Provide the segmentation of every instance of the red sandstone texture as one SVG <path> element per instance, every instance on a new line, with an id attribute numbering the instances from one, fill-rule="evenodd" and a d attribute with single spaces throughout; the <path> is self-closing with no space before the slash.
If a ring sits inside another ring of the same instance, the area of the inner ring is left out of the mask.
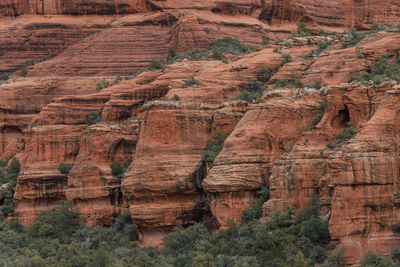
<path id="1" fill-rule="evenodd" d="M 128 210 L 139 228 L 141 245 L 159 245 L 163 236 L 179 223 L 186 226 L 213 216 L 222 228 L 231 219 L 239 223 L 241 214 L 260 187 L 270 187 L 272 198 L 263 205 L 264 217 L 291 205 L 298 210 L 309 204 L 312 191 L 320 194 L 325 218 L 329 219 L 329 230 L 334 241 L 345 248 L 349 263 L 356 264 L 368 249 L 387 254 L 400 243 L 398 232 L 400 200 L 395 197 L 399 184 L 399 87 L 396 82 L 386 81 L 380 85 L 351 82 L 354 76 L 367 69 L 383 55 L 399 56 L 400 34 L 394 31 L 371 34 L 352 48 L 341 49 L 341 36 L 316 36 L 285 39 L 282 44 L 273 44 L 272 40 L 289 35 L 298 21 L 304 21 L 316 32 L 321 29 L 341 31 L 348 27 L 366 28 L 372 23 L 395 23 L 399 21 L 400 1 L 319 1 L 249 1 L 136 1 L 132 0 L 110 1 L 36 1 L 0 0 L 0 74 L 10 74 L 10 79 L 0 81 L 0 159 L 7 160 L 18 157 L 22 165 L 15 196 L 15 216 L 25 225 L 31 224 L 39 212 L 57 207 L 59 200 L 67 199 L 77 207 L 82 222 L 91 225 L 110 225 L 118 214 Z M 171 46 L 181 53 L 188 50 L 207 47 L 211 41 L 229 35 L 249 44 L 260 46 L 263 37 L 270 39 L 272 44 L 253 53 L 240 56 L 225 55 L 227 60 L 190 61 L 182 60 L 160 70 L 139 72 L 146 67 L 151 59 L 165 59 Z M 262 104 L 234 100 L 249 82 L 255 78 L 261 64 L 275 72 L 264 91 Z M 218 130 L 230 133 L 214 163 L 208 165 L 203 162 L 202 155 L 207 141 Z M 350 120 L 359 133 L 341 147 L 327 148 Z M 297 78 L 309 85 L 302 88 L 275 88 L 272 83 L 284 79 L 292 80 Z M 132 162 L 122 178 L 113 176 L 109 165 L 113 162 Z M 331 42 L 330 46 L 320 54 L 304 58 L 323 41 Z M 58 166 L 63 163 L 75 165 L 67 176 L 59 172 Z M 95 125 L 87 126 L 89 114 L 100 111 L 101 115 Z M 185 87 L 185 80 L 193 77 L 200 83 L 196 86 Z M 323 118 L 316 126 L 311 127 L 315 115 L 324 112 Z M 291 54 L 293 61 L 281 66 L 285 54 Z M 113 84 L 117 76 L 128 76 L 128 80 Z M 318 82 L 324 87 L 319 91 L 309 86 Z M 111 83 L 108 88 L 98 88 L 104 81 Z M 25 62 L 35 60 L 34 65 L 23 67 Z M 206 205 L 206 197 L 211 199 L 210 207 Z M 179 101 L 164 100 L 177 96 Z"/>

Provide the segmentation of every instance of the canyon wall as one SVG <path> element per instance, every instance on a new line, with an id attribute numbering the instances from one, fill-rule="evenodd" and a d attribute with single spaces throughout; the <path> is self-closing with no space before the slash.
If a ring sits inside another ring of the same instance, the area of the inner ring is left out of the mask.
<path id="1" fill-rule="evenodd" d="M 18 218 L 23 225 L 30 225 L 40 212 L 57 207 L 59 200 L 70 200 L 79 211 L 81 222 L 90 225 L 110 225 L 118 214 L 129 211 L 139 230 L 141 246 L 160 245 L 162 237 L 178 225 L 188 225 L 215 217 L 213 228 L 224 228 L 230 220 L 241 224 L 241 215 L 261 187 L 269 187 L 272 196 L 263 206 L 264 218 L 291 205 L 298 212 L 309 203 L 312 192 L 320 194 L 324 218 L 329 219 L 330 234 L 335 243 L 346 248 L 347 261 L 355 265 L 366 251 L 371 250 L 388 255 L 392 249 L 400 244 L 398 211 L 399 171 L 399 84 L 387 79 L 379 85 L 369 82 L 353 82 L 354 77 L 372 68 L 374 62 L 384 57 L 393 60 L 399 56 L 400 34 L 393 28 L 370 34 L 352 47 L 342 48 L 342 42 L 351 36 L 339 33 L 350 27 L 365 29 L 373 23 L 398 23 L 400 2 L 390 1 L 285 1 L 141 1 L 126 0 L 104 1 L 38 1 L 0 0 L 0 158 L 6 162 L 17 156 L 22 166 L 14 198 L 15 211 L 9 218 Z M 165 60 L 173 48 L 180 54 L 195 49 L 205 49 L 214 41 L 229 35 L 257 48 L 239 55 L 227 49 L 219 54 L 213 50 L 198 60 L 181 59 L 152 72 L 146 69 L 152 59 Z M 269 71 L 266 84 L 262 84 L 260 99 L 248 102 L 237 99 L 254 79 L 259 79 L 262 65 Z M 213 164 L 202 159 L 208 141 L 218 131 L 229 134 Z M 350 123 L 358 133 L 341 146 L 327 147 Z M 306 22 L 314 36 L 287 38 L 299 20 Z M 115 174 L 109 166 L 115 161 L 125 166 L 122 174 Z M 63 173 L 58 170 L 60 164 L 71 164 L 71 172 Z M 327 36 L 316 36 L 321 29 L 338 33 Z M 322 41 L 330 44 L 326 50 L 315 53 Z M 289 83 L 297 80 L 304 82 L 299 87 Z M 275 86 L 284 79 L 288 80 L 286 86 Z M 315 123 L 315 116 L 321 116 L 321 120 Z M 260 45 L 267 37 L 269 44 Z"/>

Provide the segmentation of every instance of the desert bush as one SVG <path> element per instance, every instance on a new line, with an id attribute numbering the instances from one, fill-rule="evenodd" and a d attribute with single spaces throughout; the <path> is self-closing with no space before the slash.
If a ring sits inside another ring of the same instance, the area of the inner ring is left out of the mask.
<path id="1" fill-rule="evenodd" d="M 58 167 L 58 171 L 62 173 L 63 174 L 68 175 L 70 171 L 71 171 L 74 166 L 74 164 L 70 163 L 72 164 L 60 163 Z"/>
<path id="2" fill-rule="evenodd" d="M 92 125 L 102 122 L 102 116 L 101 118 L 102 113 L 102 110 L 98 110 L 100 111 L 94 111 L 90 113 L 87 119 L 87 123 L 89 126 Z"/>
<path id="3" fill-rule="evenodd" d="M 155 59 L 152 59 L 149 64 L 147 68 L 148 71 L 159 70 L 164 68 L 164 63 L 159 60 Z"/>
<path id="4" fill-rule="evenodd" d="M 201 84 L 193 77 L 191 77 L 189 78 L 184 81 L 184 85 L 182 86 L 183 88 L 192 87 L 197 87 Z"/>
<path id="5" fill-rule="evenodd" d="M 211 139 L 207 140 L 206 148 L 204 152 L 202 157 L 204 161 L 212 163 L 215 159 L 222 149 L 224 141 L 228 137 L 230 133 L 229 132 L 225 133 L 219 130 L 217 130 Z"/>

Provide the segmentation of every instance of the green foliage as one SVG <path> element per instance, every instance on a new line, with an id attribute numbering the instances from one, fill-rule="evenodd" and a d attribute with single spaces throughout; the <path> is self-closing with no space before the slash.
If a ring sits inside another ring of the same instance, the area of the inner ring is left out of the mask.
<path id="1" fill-rule="evenodd" d="M 236 99 L 241 100 L 242 100 L 253 103 L 259 103 L 263 101 L 262 97 L 263 91 L 263 82 L 253 79 L 245 87 L 245 88 Z"/>
<path id="2" fill-rule="evenodd" d="M 275 82 L 275 88 L 279 89 L 280 88 L 303 88 L 305 86 L 304 84 L 299 78 L 295 77 L 294 79 L 290 81 L 286 80 L 279 80 Z"/>
<path id="3" fill-rule="evenodd" d="M 350 122 L 349 121 L 344 129 L 343 133 L 338 135 L 336 139 L 335 144 L 337 146 L 343 146 L 346 141 L 351 139 L 355 137 L 357 133 L 357 132 L 353 127 L 352 129 L 353 123 Z"/>
<path id="4" fill-rule="evenodd" d="M 358 32 L 354 29 L 353 29 L 346 33 L 348 34 L 350 38 L 349 40 L 342 43 L 342 48 L 347 48 L 352 47 L 362 40 L 367 36 L 367 32 Z"/>
<path id="5" fill-rule="evenodd" d="M 168 52 L 169 56 L 173 58 L 173 57 L 177 56 L 177 52 L 175 48 L 171 47 L 169 49 L 168 47 Z"/>
<path id="6" fill-rule="evenodd" d="M 129 167 L 132 161 L 131 160 L 127 160 L 122 166 L 118 161 L 114 161 L 110 164 L 110 168 L 112 172 L 113 176 L 120 178 L 122 178 L 124 174 L 125 174 Z"/>
<path id="7" fill-rule="evenodd" d="M 60 208 L 41 213 L 36 221 L 31 226 L 24 228 L 14 221 L 0 223 L 0 255 L 3 263 L 9 266 L 100 266 L 136 266 L 132 264 L 139 253 L 147 253 L 148 249 L 140 249 L 136 247 L 138 236 L 138 232 L 129 213 L 125 213 L 116 218 L 114 224 L 110 227 L 87 227 L 78 224 L 77 214 L 73 209 L 71 204 L 67 202 L 61 202 Z M 153 251 L 152 256 L 157 251 Z"/>
<path id="8" fill-rule="evenodd" d="M 361 260 L 360 265 L 360 267 L 395 267 L 396 265 L 390 258 L 371 252 L 373 251 L 368 251 Z"/>
<path id="9" fill-rule="evenodd" d="M 99 91 L 105 88 L 107 88 L 111 86 L 110 82 L 109 82 L 105 79 L 103 77 L 103 80 L 101 82 L 97 83 L 97 85 L 96 89 Z"/>
<path id="10" fill-rule="evenodd" d="M 219 130 L 217 130 L 214 135 L 211 139 L 207 140 L 206 150 L 204 152 L 202 157 L 204 161 L 212 163 L 215 159 L 222 149 L 224 141 L 228 137 L 230 133 L 228 132 L 225 133 Z"/>
<path id="11" fill-rule="evenodd" d="M 1 74 L 0 77 L 0 81 L 2 80 L 5 81 L 3 80 L 8 80 L 10 78 L 11 74 L 7 73 L 3 74 Z"/>
<path id="12" fill-rule="evenodd" d="M 9 213 L 13 213 L 14 209 L 13 199 L 21 167 L 20 162 L 15 158 L 14 157 L 10 164 L 7 168 L 5 175 L 4 173 L 0 175 L 0 181 L 1 185 L 5 185 L 1 187 L 1 193 L 3 196 L 4 200 L 1 212 L 3 216 L 7 217 Z"/>
<path id="13" fill-rule="evenodd" d="M 58 239 L 62 241 L 69 240 L 74 232 L 78 229 L 79 225 L 78 218 L 78 213 L 72 209 L 72 205 L 68 202 L 64 201 L 60 201 L 61 208 L 46 212 L 40 213 L 37 219 L 27 230 L 29 236 L 39 238 L 45 238 Z"/>
<path id="14" fill-rule="evenodd" d="M 170 54 L 166 60 L 168 64 L 172 64 L 173 62 L 182 60 L 187 59 L 191 61 L 208 60 L 209 58 L 213 58 L 217 60 L 224 60 L 223 54 L 226 53 L 232 54 L 237 56 L 256 51 L 256 47 L 254 46 L 246 45 L 240 42 L 238 39 L 227 36 L 227 37 L 217 40 L 212 42 L 207 49 L 197 49 L 188 51 L 181 55 L 177 54 L 173 56 Z"/>
<path id="15" fill-rule="evenodd" d="M 102 116 L 101 118 L 102 113 L 102 110 L 98 110 L 100 111 L 94 111 L 89 114 L 87 121 L 87 123 L 89 126 L 92 125 L 102 122 Z"/>
<path id="16" fill-rule="evenodd" d="M 180 97 L 179 96 L 175 94 L 172 98 L 164 97 L 162 97 L 158 100 L 165 101 L 179 101 L 180 99 Z"/>
<path id="17" fill-rule="evenodd" d="M 262 214 L 262 207 L 263 203 L 270 199 L 270 192 L 269 188 L 265 187 L 263 187 L 257 192 L 258 200 L 252 199 L 250 202 L 248 207 L 243 211 L 242 215 L 241 220 L 243 223 L 247 223 L 253 220 L 255 220 L 261 218 Z"/>
<path id="18" fill-rule="evenodd" d="M 374 62 L 372 69 L 368 71 L 364 71 L 361 75 L 362 76 L 355 77 L 354 80 L 359 81 L 367 81 L 372 80 L 375 84 L 379 84 L 382 83 L 385 78 L 391 79 L 393 80 L 400 81 L 400 59 L 399 57 L 392 61 L 390 61 L 385 57 L 383 56 L 380 61 L 378 61 Z"/>
<path id="19" fill-rule="evenodd" d="M 164 63 L 159 60 L 155 59 L 152 59 L 149 64 L 146 70 L 150 71 L 163 69 L 164 67 Z"/>
<path id="20" fill-rule="evenodd" d="M 307 25 L 303 22 L 299 22 L 297 25 L 297 30 L 293 32 L 292 32 L 291 36 L 294 37 L 303 37 L 310 36 L 310 31 L 307 27 Z"/>
<path id="21" fill-rule="evenodd" d="M 345 250 L 344 249 L 339 247 L 340 248 L 333 249 L 335 250 L 328 251 L 326 264 L 324 264 L 324 267 L 343 267 L 347 266 L 346 261 L 345 263 L 345 258 L 344 254 Z"/>
<path id="22" fill-rule="evenodd" d="M 122 174 L 123 168 L 123 167 L 119 162 L 113 161 L 110 165 L 111 170 L 113 175 L 117 177 L 118 177 Z"/>
<path id="23" fill-rule="evenodd" d="M 335 148 L 335 144 L 331 142 L 330 141 L 327 145 L 327 147 L 331 149 Z"/>
<path id="24" fill-rule="evenodd" d="M 7 167 L 8 163 L 6 161 L 0 160 L 0 168 L 2 168 Z"/>
<path id="25" fill-rule="evenodd" d="M 315 127 L 322 119 L 324 115 L 324 113 L 322 112 L 317 114 L 316 114 L 313 119 L 312 126 L 313 127 Z"/>
<path id="26" fill-rule="evenodd" d="M 399 264 L 400 262 L 400 246 L 396 246 L 398 247 L 394 248 L 391 255 L 393 260 L 394 261 Z"/>
<path id="27" fill-rule="evenodd" d="M 293 60 L 290 54 L 284 53 L 282 55 L 283 60 L 282 62 L 282 66 L 288 63 L 293 61 Z"/>
<path id="28" fill-rule="evenodd" d="M 263 36 L 261 45 L 264 47 L 268 46 L 269 44 L 269 39 L 264 37 Z"/>
<path id="29" fill-rule="evenodd" d="M 258 80 L 265 83 L 266 82 L 270 79 L 273 73 L 270 69 L 269 69 L 263 64 L 259 66 L 257 74 L 257 80 Z"/>
<path id="30" fill-rule="evenodd" d="M 70 163 L 72 164 L 60 163 L 58 167 L 58 171 L 62 173 L 63 174 L 68 175 L 70 171 L 71 171 L 74 166 L 74 164 Z"/>
<path id="31" fill-rule="evenodd" d="M 189 78 L 184 81 L 184 85 L 182 86 L 183 88 L 192 87 L 197 87 L 201 84 L 193 77 L 191 77 Z"/>

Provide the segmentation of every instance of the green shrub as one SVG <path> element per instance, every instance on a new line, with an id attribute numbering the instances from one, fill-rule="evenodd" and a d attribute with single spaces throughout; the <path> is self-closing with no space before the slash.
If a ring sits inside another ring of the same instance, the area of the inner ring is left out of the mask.
<path id="1" fill-rule="evenodd" d="M 283 60 L 282 62 L 282 66 L 288 63 L 293 61 L 293 60 L 290 54 L 284 53 L 282 55 Z"/>
<path id="2" fill-rule="evenodd" d="M 294 37 L 303 37 L 310 36 L 310 31 L 307 27 L 307 25 L 303 22 L 299 22 L 297 25 L 297 30 L 293 32 L 292 32 L 291 36 Z"/>
<path id="3" fill-rule="evenodd" d="M 285 79 L 283 80 L 279 80 L 275 82 L 275 88 L 285 88 L 289 87 L 289 81 Z"/>
<path id="4" fill-rule="evenodd" d="M 360 267 L 395 267 L 396 265 L 390 258 L 371 252 L 373 251 L 368 251 L 361 260 L 360 265 Z"/>
<path id="5" fill-rule="evenodd" d="M 172 101 L 179 101 L 180 99 L 180 97 L 179 96 L 175 94 L 172 99 L 174 100 Z"/>
<path id="6" fill-rule="evenodd" d="M 317 114 L 316 114 L 313 119 L 312 126 L 313 127 L 315 127 L 322 119 L 324 115 L 324 113 L 322 112 Z"/>
<path id="7" fill-rule="evenodd" d="M 248 85 L 246 85 L 244 89 L 236 99 L 241 100 L 242 100 L 253 103 L 259 103 L 263 101 L 262 97 L 263 93 L 263 82 L 254 79 L 250 81 Z"/>
<path id="8" fill-rule="evenodd" d="M 379 61 L 374 62 L 372 69 L 369 71 L 364 71 L 361 75 L 354 78 L 354 80 L 359 81 L 367 81 L 372 80 L 375 84 L 379 84 L 382 83 L 385 78 L 391 79 L 393 80 L 400 81 L 400 59 L 399 57 L 394 60 L 395 61 L 390 62 L 386 57 L 382 56 L 381 60 Z"/>
<path id="9" fill-rule="evenodd" d="M 168 53 L 171 58 L 172 56 L 172 58 L 177 56 L 178 55 L 176 49 L 172 47 L 168 48 Z"/>
<path id="10" fill-rule="evenodd" d="M 59 164 L 58 169 L 58 171 L 62 173 L 63 174 L 68 175 L 70 171 L 71 171 L 74 166 L 74 164 L 70 163 L 72 164 L 61 163 L 63 164 Z"/>
<path id="11" fill-rule="evenodd" d="M 223 60 L 224 58 L 223 53 L 218 50 L 214 49 L 212 52 L 212 57 L 217 60 Z"/>
<path id="12" fill-rule="evenodd" d="M 214 135 L 211 139 L 207 140 L 206 149 L 203 154 L 203 157 L 202 157 L 204 161 L 212 163 L 215 159 L 222 149 L 224 141 L 228 137 L 230 133 L 228 132 L 225 133 L 219 130 L 217 130 Z"/>
<path id="13" fill-rule="evenodd" d="M 252 199 L 250 202 L 248 207 L 243 211 L 241 219 L 242 223 L 247 223 L 253 220 L 255 220 L 261 218 L 262 214 L 262 207 L 265 201 L 266 202 L 270 197 L 270 192 L 269 188 L 265 187 L 262 187 L 257 193 L 258 199 Z"/>
<path id="14" fill-rule="evenodd" d="M 346 33 L 350 36 L 350 40 L 347 41 L 342 43 L 342 48 L 347 48 L 352 47 L 362 40 L 367 36 L 367 32 L 358 32 L 354 29 L 353 29 L 349 32 Z"/>
<path id="15" fill-rule="evenodd" d="M 45 212 L 40 213 L 38 217 L 32 225 L 27 229 L 28 233 L 31 237 L 42 238 L 54 238 L 63 241 L 67 242 L 71 238 L 73 233 L 79 228 L 78 216 L 77 212 L 73 210 L 72 204 L 66 201 L 60 201 L 60 208 Z"/>
<path id="16" fill-rule="evenodd" d="M 352 129 L 353 123 L 349 122 L 348 122 L 345 127 L 343 133 L 338 135 L 335 142 L 335 146 L 343 146 L 345 142 L 355 137 L 357 133 L 357 132 L 353 127 Z"/>
<path id="17" fill-rule="evenodd" d="M 395 261 L 396 263 L 400 263 L 400 246 L 396 246 L 398 247 L 394 248 L 391 255 L 394 262 Z"/>
<path id="18" fill-rule="evenodd" d="M 285 88 L 302 88 L 305 86 L 304 84 L 299 78 L 295 77 L 294 79 L 290 81 L 286 80 L 279 80 L 275 82 L 275 87 L 276 89 Z"/>
<path id="19" fill-rule="evenodd" d="M 192 87 L 197 87 L 201 84 L 193 77 L 191 77 L 189 78 L 184 81 L 184 85 L 182 86 L 183 88 Z"/>
<path id="20" fill-rule="evenodd" d="M 159 70 L 164 68 L 164 63 L 159 60 L 155 59 L 154 59 L 152 60 L 151 60 L 147 68 L 148 71 Z"/>
<path id="21" fill-rule="evenodd" d="M 87 123 L 89 126 L 92 125 L 102 122 L 102 116 L 101 118 L 102 113 L 102 110 L 98 110 L 100 111 L 94 111 L 89 114 L 87 121 Z"/>
<path id="22" fill-rule="evenodd" d="M 173 62 L 178 61 L 185 59 L 192 61 L 207 60 L 211 57 L 218 60 L 224 60 L 223 54 L 226 53 L 232 54 L 237 56 L 256 51 L 257 48 L 254 46 L 246 45 L 240 42 L 238 39 L 227 36 L 227 37 L 211 42 L 211 43 L 207 49 L 198 49 L 190 50 L 181 55 L 176 54 L 175 56 L 169 55 L 166 61 L 168 64 L 172 64 Z"/>
<path id="23" fill-rule="evenodd" d="M 331 149 L 335 148 L 335 144 L 331 142 L 330 141 L 327 145 L 327 147 Z"/>
<path id="24" fill-rule="evenodd" d="M 267 68 L 264 64 L 263 64 L 259 66 L 257 74 L 257 80 L 258 80 L 265 83 L 266 82 L 270 79 L 273 73 L 272 71 Z"/>
<path id="25" fill-rule="evenodd" d="M 4 74 L 1 74 L 0 76 L 0 80 L 8 80 L 10 78 L 11 74 L 6 74 L 8 73 Z"/>
<path id="26" fill-rule="evenodd" d="M 269 39 L 264 37 L 263 36 L 261 45 L 264 47 L 268 46 L 269 44 Z"/>
<path id="27" fill-rule="evenodd" d="M 123 167 L 119 162 L 113 161 L 110 165 L 111 170 L 113 175 L 117 177 L 118 177 L 122 174 L 123 170 Z"/>
<path id="28" fill-rule="evenodd" d="M 0 160 L 0 168 L 2 168 L 7 167 L 8 163 L 6 161 Z"/>

